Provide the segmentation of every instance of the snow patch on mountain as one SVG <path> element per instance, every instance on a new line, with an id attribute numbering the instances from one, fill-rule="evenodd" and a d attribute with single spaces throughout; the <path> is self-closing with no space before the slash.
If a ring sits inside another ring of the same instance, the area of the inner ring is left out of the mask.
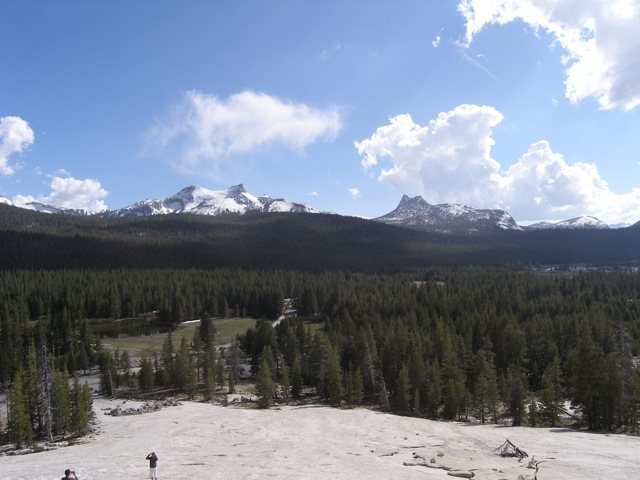
<path id="1" fill-rule="evenodd" d="M 274 199 L 265 195 L 258 197 L 246 191 L 243 185 L 239 184 L 224 190 L 212 190 L 194 185 L 188 186 L 175 194 L 163 200 L 148 199 L 117 210 L 111 211 L 106 215 L 119 217 L 128 216 L 143 216 L 186 213 L 202 215 L 245 214 L 249 212 L 271 212 L 318 213 L 317 210 L 304 204 L 280 199 Z"/>
<path id="2" fill-rule="evenodd" d="M 420 196 L 410 197 L 404 194 L 396 209 L 389 213 L 373 220 L 394 225 L 408 226 L 445 233 L 476 233 L 500 230 L 521 230 L 521 228 L 509 214 L 502 210 L 476 209 L 462 204 L 447 204 L 431 205 Z"/>
<path id="3" fill-rule="evenodd" d="M 61 207 L 58 207 L 50 205 L 35 201 L 22 204 L 14 204 L 14 205 L 24 209 L 35 211 L 40 213 L 53 214 L 76 216 L 86 216 L 91 214 L 85 210 L 81 209 L 73 209 Z"/>
<path id="4" fill-rule="evenodd" d="M 608 225 L 595 217 L 591 216 L 581 216 L 557 222 L 549 222 L 545 221 L 532 224 L 526 227 L 527 230 L 538 230 L 561 229 L 609 229 Z"/>

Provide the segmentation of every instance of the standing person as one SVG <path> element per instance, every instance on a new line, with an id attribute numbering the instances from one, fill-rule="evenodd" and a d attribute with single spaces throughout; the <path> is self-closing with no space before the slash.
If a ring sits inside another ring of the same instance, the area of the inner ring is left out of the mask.
<path id="1" fill-rule="evenodd" d="M 64 473 L 65 473 L 65 476 L 60 480 L 78 480 L 78 478 L 75 473 L 76 472 L 69 469 L 66 469 Z"/>
<path id="2" fill-rule="evenodd" d="M 150 476 L 151 480 L 157 480 L 157 464 L 158 458 L 154 451 L 152 452 L 147 455 L 146 459 L 149 460 L 150 474 Z"/>

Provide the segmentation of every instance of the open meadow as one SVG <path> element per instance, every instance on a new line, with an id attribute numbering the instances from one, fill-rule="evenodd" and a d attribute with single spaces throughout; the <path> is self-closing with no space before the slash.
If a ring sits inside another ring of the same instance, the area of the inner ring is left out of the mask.
<path id="1" fill-rule="evenodd" d="M 102 341 L 103 346 L 110 350 L 128 351 L 132 357 L 138 358 L 144 353 L 160 352 L 168 333 L 159 333 L 151 335 L 131 336 L 122 336 L 118 338 L 104 338 Z M 220 345 L 229 344 L 235 339 L 237 335 L 245 333 L 248 328 L 255 326 L 257 320 L 250 318 L 223 318 L 214 320 L 213 324 L 217 331 L 215 344 Z M 172 333 L 173 343 L 177 348 L 184 337 L 189 344 L 193 340 L 196 329 L 201 323 L 197 320 L 181 323 Z"/>

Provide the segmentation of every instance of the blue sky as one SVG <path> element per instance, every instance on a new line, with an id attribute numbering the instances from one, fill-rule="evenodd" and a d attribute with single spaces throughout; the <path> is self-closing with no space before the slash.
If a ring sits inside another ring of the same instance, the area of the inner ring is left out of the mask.
<path id="1" fill-rule="evenodd" d="M 431 203 L 465 203 L 475 207 L 507 209 L 519 222 L 563 219 L 587 213 L 610 223 L 640 221 L 640 0 L 361 1 L 107 2 L 65 1 L 23 1 L 0 1 L 0 194 L 18 204 L 36 200 L 60 206 L 97 210 L 122 207 L 144 198 L 164 198 L 193 183 L 215 190 L 242 182 L 249 192 L 305 202 L 321 210 L 368 217 L 383 215 L 394 208 L 403 194 L 421 195 Z"/>

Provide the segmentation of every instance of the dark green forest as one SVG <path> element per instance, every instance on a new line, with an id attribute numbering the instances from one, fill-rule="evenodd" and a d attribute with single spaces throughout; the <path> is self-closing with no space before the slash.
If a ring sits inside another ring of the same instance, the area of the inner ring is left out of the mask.
<path id="1" fill-rule="evenodd" d="M 0 258 L 0 269 L 26 269 L 201 268 L 281 269 L 314 272 L 337 270 L 382 273 L 417 271 L 431 267 L 496 266 L 527 267 L 532 265 L 585 263 L 593 266 L 640 265 L 640 224 L 625 229 L 599 230 L 507 231 L 481 235 L 453 235 L 429 233 L 357 218 L 325 214 L 277 214 L 225 215 L 214 217 L 191 215 L 163 215 L 140 218 L 121 218 L 81 217 L 43 214 L 0 204 L 0 243 L 3 252 Z"/>
<path id="2" fill-rule="evenodd" d="M 163 387 L 211 399 L 216 388 L 226 383 L 230 392 L 238 379 L 213 349 L 215 317 L 251 317 L 257 324 L 240 337 L 231 354 L 236 364 L 245 355 L 252 361 L 262 406 L 269 406 L 275 396 L 300 398 L 309 385 L 331 405 L 367 405 L 401 414 L 434 418 L 508 422 L 514 425 L 558 425 L 568 399 L 576 406 L 575 424 L 594 430 L 638 432 L 640 409 L 640 276 L 637 271 L 640 242 L 640 226 L 613 231 L 547 231 L 468 236 L 439 235 L 333 215 L 175 216 L 114 219 L 45 215 L 0 205 L 0 387 L 10 395 L 6 438 L 18 445 L 54 435 L 81 435 L 89 429 L 90 395 L 74 377 L 92 367 L 100 366 L 103 392 L 109 394 L 122 384 L 144 392 Z M 105 352 L 92 326 L 106 319 L 138 318 L 149 314 L 169 330 L 185 320 L 204 318 L 193 341 L 174 346 L 170 341 L 155 355 L 131 360 L 126 352 Z M 273 327 L 285 297 L 294 299 L 298 315 Z M 588 271 L 571 271 L 570 264 L 607 267 Z M 138 374 L 131 374 L 132 362 L 141 368 Z M 556 270 L 531 268 L 556 264 Z"/>
<path id="3" fill-rule="evenodd" d="M 566 398 L 578 405 L 585 425 L 594 430 L 637 430 L 640 387 L 636 362 L 640 352 L 640 276 L 636 273 L 590 272 L 551 276 L 507 269 L 466 268 L 391 275 L 348 272 L 309 273 L 285 271 L 131 269 L 97 270 L 11 271 L 0 275 L 3 308 L 0 326 L 0 373 L 3 385 L 13 385 L 29 368 L 29 356 L 45 351 L 54 353 L 56 371 L 72 372 L 105 361 L 86 325 L 95 317 L 123 317 L 156 310 L 169 324 L 200 317 L 206 312 L 212 316 L 248 315 L 257 319 L 256 327 L 240 337 L 240 345 L 263 376 L 268 367 L 268 381 L 290 385 L 295 398 L 302 384 L 311 385 L 331 404 L 369 404 L 400 413 L 436 418 L 493 421 L 508 415 L 514 425 L 556 425 Z M 188 386 L 176 368 L 176 358 L 190 358 L 185 352 L 203 347 L 194 343 L 175 348 L 146 367 L 154 378 L 146 384 Z M 296 298 L 299 316 L 272 327 L 284 297 Z M 206 370 L 188 383 L 192 389 L 206 382 Z M 304 324 L 310 318 L 319 325 L 313 331 Z"/>

